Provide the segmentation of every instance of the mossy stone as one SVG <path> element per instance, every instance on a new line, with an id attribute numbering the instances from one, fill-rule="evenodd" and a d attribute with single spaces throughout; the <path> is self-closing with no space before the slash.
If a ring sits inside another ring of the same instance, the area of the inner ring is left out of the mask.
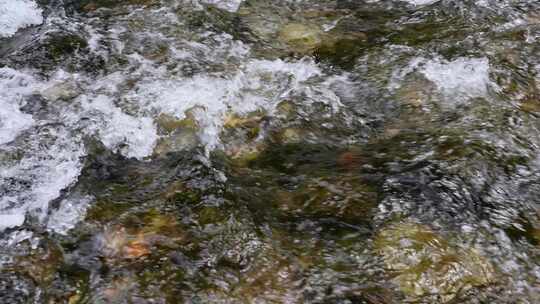
<path id="1" fill-rule="evenodd" d="M 149 5 L 153 4 L 157 2 L 156 0 L 84 0 L 82 1 L 78 1 L 77 6 L 80 10 L 87 12 L 91 12 L 96 10 L 100 8 L 112 8 L 116 6 L 123 5 Z"/>
<path id="2" fill-rule="evenodd" d="M 322 37 L 323 33 L 316 25 L 312 25 L 296 23 L 289 23 L 282 27 L 279 34 L 279 39 L 291 47 L 292 50 L 298 53 L 309 53 L 316 49 L 318 45 L 320 45 L 322 41 Z"/>
<path id="3" fill-rule="evenodd" d="M 51 57 L 56 61 L 60 61 L 64 56 L 73 54 L 80 49 L 87 48 L 88 44 L 86 40 L 79 36 L 74 34 L 63 34 L 65 35 L 52 36 L 47 42 L 47 48 Z"/>
<path id="4" fill-rule="evenodd" d="M 374 245 L 375 249 L 383 258 L 388 271 L 392 273 L 393 280 L 404 294 L 411 299 L 418 299 L 424 297 L 434 297 L 442 303 L 448 303 L 464 292 L 472 288 L 488 285 L 496 281 L 497 274 L 495 269 L 489 261 L 473 248 L 461 247 L 453 244 L 452 239 L 444 238 L 426 226 L 412 222 L 401 222 L 389 226 L 382 229 L 375 238 Z"/>
<path id="5" fill-rule="evenodd" d="M 363 54 L 367 46 L 367 35 L 361 32 L 357 33 L 347 33 L 329 32 L 325 39 L 317 48 L 314 52 L 315 57 L 320 61 L 329 63 L 336 66 L 347 69 L 353 67 L 356 59 Z"/>

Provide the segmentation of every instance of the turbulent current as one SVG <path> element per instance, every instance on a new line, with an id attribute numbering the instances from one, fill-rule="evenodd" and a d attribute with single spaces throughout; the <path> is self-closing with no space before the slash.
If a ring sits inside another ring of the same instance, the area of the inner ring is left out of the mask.
<path id="1" fill-rule="evenodd" d="M 540 2 L 533 0 L 0 0 L 0 303 L 356 303 L 379 304 L 408 303 L 540 303 Z"/>

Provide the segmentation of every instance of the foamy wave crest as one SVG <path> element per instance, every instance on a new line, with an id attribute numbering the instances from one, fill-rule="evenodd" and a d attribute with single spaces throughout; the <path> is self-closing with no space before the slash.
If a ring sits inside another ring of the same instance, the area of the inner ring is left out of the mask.
<path id="1" fill-rule="evenodd" d="M 323 71 L 311 60 L 303 60 L 295 62 L 288 62 L 280 60 L 250 60 L 235 73 L 227 75 L 218 74 L 214 75 L 208 74 L 197 75 L 191 78 L 161 79 L 148 79 L 141 82 L 136 89 L 125 97 L 133 104 L 138 104 L 148 112 L 163 113 L 174 116 L 179 119 L 184 119 L 188 110 L 194 116 L 200 128 L 200 138 L 207 151 L 221 147 L 219 136 L 220 135 L 227 113 L 244 114 L 260 110 L 272 113 L 277 104 L 293 94 L 303 93 L 308 97 L 316 92 L 325 98 L 319 97 L 319 101 L 326 102 L 336 107 L 340 102 L 338 98 L 329 87 L 329 83 L 321 83 L 307 84 L 308 80 L 321 76 Z M 309 97 L 304 100 L 309 103 Z"/>
<path id="2" fill-rule="evenodd" d="M 0 0 L 0 37 L 12 37 L 20 28 L 24 28 L 33 25 L 38 25 L 43 23 L 42 11 L 34 1 L 30 0 Z"/>
<path id="3" fill-rule="evenodd" d="M 24 74 L 10 68 L 0 68 L 0 145 L 7 143 L 15 139 L 20 133 L 33 125 L 34 121 L 31 115 L 23 113 L 18 109 L 24 104 L 23 96 L 29 94 L 33 89 L 32 85 L 35 83 L 33 77 Z"/>
<path id="4" fill-rule="evenodd" d="M 478 58 L 461 57 L 450 61 L 440 58 L 428 59 L 419 57 L 412 60 L 407 66 L 394 72 L 390 81 L 389 89 L 393 90 L 400 87 L 404 78 L 411 73 L 417 73 L 433 83 L 441 94 L 446 97 L 446 101 L 453 103 L 461 103 L 471 98 L 485 97 L 489 94 L 490 90 L 496 91 L 500 88 L 490 78 L 490 66 L 489 61 L 486 57 Z"/>

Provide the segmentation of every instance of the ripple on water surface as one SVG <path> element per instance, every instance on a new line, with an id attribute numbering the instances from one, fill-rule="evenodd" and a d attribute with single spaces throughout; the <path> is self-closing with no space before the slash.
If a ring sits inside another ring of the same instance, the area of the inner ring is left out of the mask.
<path id="1" fill-rule="evenodd" d="M 337 303 L 512 303 L 516 298 L 526 303 L 538 303 L 540 221 L 538 90 L 540 70 L 534 37 L 539 37 L 538 14 L 530 0 L 506 1 L 390 1 L 128 0 L 53 1 L 64 6 L 65 11 L 36 5 L 50 1 L 0 0 L 0 40 L 8 45 L 0 59 L 0 296 L 6 303 L 85 302 Z M 19 30 L 39 24 L 39 31 Z"/>

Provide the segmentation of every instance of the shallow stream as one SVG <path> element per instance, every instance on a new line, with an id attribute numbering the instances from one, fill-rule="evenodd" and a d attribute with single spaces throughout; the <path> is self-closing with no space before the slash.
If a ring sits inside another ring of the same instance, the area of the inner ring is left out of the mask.
<path id="1" fill-rule="evenodd" d="M 540 1 L 534 0 L 11 0 L 0 0 L 0 303 L 368 303 L 540 303 Z"/>

